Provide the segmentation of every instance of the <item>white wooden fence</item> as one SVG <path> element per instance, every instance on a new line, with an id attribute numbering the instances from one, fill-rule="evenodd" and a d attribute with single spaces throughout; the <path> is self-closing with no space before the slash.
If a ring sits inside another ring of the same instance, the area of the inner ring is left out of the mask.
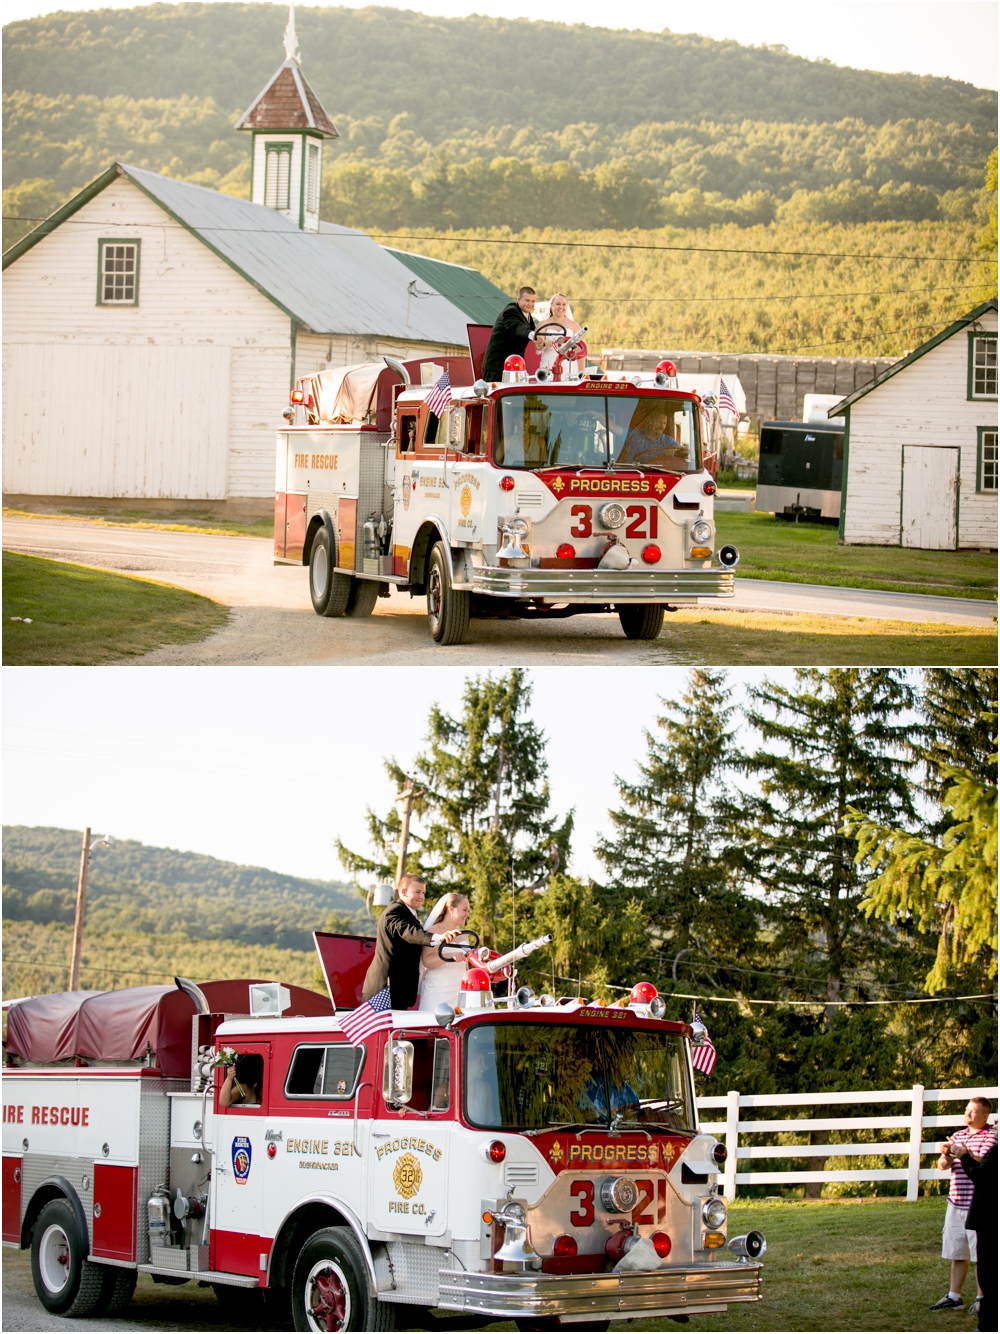
<path id="1" fill-rule="evenodd" d="M 998 1088 L 927 1089 L 915 1084 L 912 1089 L 798 1094 L 741 1095 L 735 1090 L 723 1096 L 697 1098 L 699 1113 L 724 1108 L 725 1120 L 700 1124 L 703 1131 L 723 1139 L 728 1151 L 723 1177 L 725 1197 L 735 1199 L 739 1185 L 797 1185 L 812 1182 L 855 1182 L 906 1181 L 906 1200 L 917 1200 L 920 1180 L 944 1180 L 951 1174 L 920 1163 L 923 1156 L 937 1153 L 945 1135 L 963 1126 L 964 1105 L 973 1095 L 997 1099 Z M 739 1171 L 738 1166 L 755 1160 L 877 1156 L 884 1155 L 906 1156 L 907 1166 L 897 1168 L 821 1171 Z M 822 1107 L 905 1103 L 909 1108 L 905 1115 L 874 1117 L 867 1114 L 859 1116 L 742 1120 L 742 1109 Z M 753 1144 L 746 1141 L 754 1135 L 784 1133 L 807 1135 L 812 1131 L 855 1131 L 850 1143 L 824 1144 Z M 907 1136 L 895 1142 L 880 1142 L 866 1135 L 875 1130 L 899 1128 Z M 962 1105 L 949 1115 L 926 1115 L 924 1109 L 927 1103 L 957 1103 Z M 924 1130 L 938 1130 L 937 1136 L 925 1141 Z"/>

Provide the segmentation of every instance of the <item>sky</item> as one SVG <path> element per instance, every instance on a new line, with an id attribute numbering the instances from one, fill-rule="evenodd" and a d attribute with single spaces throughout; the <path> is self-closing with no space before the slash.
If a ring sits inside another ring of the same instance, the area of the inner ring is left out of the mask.
<path id="1" fill-rule="evenodd" d="M 356 851 L 369 852 L 364 812 L 369 805 L 385 814 L 396 794 L 382 767 L 390 755 L 406 767 L 421 748 L 432 702 L 457 715 L 468 671 L 461 668 L 375 668 L 131 669 L 77 667 L 7 670 L 4 675 L 4 823 L 91 830 L 308 878 L 346 879 L 332 846 L 337 836 Z M 583 876 L 601 873 L 592 849 L 599 834 L 610 830 L 606 810 L 616 802 L 615 775 L 636 778 L 635 763 L 645 755 L 644 728 L 654 726 L 661 698 L 677 698 L 686 686 L 687 672 L 672 668 L 534 668 L 531 715 L 547 736 L 553 811 L 576 810 L 573 871 Z M 793 684 L 793 669 L 731 671 L 738 698 L 746 684 L 768 678 Z"/>
<path id="2" fill-rule="evenodd" d="M 997 89 L 997 4 L 990 0 L 864 0 L 819 0 L 805 4 L 798 0 L 761 0 L 754 4 L 717 0 L 697 6 L 675 0 L 627 0 L 611 7 L 605 0 L 577 0 L 570 6 L 562 0 L 477 0 L 471 9 L 466 0 L 429 0 L 397 7 L 453 18 L 471 13 L 585 23 L 592 26 L 695 32 L 718 39 L 732 39 L 746 45 L 783 44 L 793 53 L 812 59 L 827 59 L 837 64 L 889 72 L 907 71 L 954 78 L 992 89 Z M 50 0 L 4 0 L 4 22 L 65 10 L 73 11 L 109 7 L 131 7 L 135 0 L 108 0 L 100 7 L 89 0 L 65 0 L 54 7 Z M 362 7 L 361 0 L 355 0 L 349 7 Z"/>

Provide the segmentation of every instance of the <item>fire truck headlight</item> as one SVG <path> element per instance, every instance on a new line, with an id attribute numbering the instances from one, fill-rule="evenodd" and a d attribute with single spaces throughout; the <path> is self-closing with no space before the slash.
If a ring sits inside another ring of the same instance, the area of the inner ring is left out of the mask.
<path id="1" fill-rule="evenodd" d="M 612 529 L 617 529 L 625 523 L 626 517 L 625 507 L 616 502 L 612 502 L 602 506 L 598 512 L 598 519 L 605 528 Z"/>
<path id="2" fill-rule="evenodd" d="M 726 1222 L 728 1214 L 727 1206 L 725 1200 L 717 1196 L 713 1196 L 705 1201 L 702 1210 L 702 1219 L 708 1229 L 715 1231 L 719 1230 Z"/>
<path id="3" fill-rule="evenodd" d="M 690 537 L 693 543 L 703 545 L 711 540 L 713 535 L 713 530 L 711 525 L 707 522 L 703 520 L 698 520 L 691 526 L 690 533 Z"/>

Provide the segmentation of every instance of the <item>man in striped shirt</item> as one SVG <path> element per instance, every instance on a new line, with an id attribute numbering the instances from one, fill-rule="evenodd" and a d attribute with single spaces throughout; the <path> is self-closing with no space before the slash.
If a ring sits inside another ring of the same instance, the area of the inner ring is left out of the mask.
<path id="1" fill-rule="evenodd" d="M 965 1128 L 949 1138 L 942 1147 L 938 1170 L 951 1170 L 951 1182 L 942 1237 L 942 1257 L 951 1261 L 951 1278 L 949 1292 L 931 1307 L 932 1311 L 958 1309 L 963 1306 L 961 1291 L 968 1269 L 969 1261 L 977 1263 L 976 1234 L 966 1230 L 966 1220 L 974 1188 L 960 1161 L 962 1153 L 971 1153 L 978 1161 L 997 1140 L 997 1128 L 988 1124 L 992 1106 L 985 1097 L 973 1097 L 965 1108 Z M 977 1313 L 981 1291 L 970 1310 L 970 1314 Z M 986 1264 L 995 1262 L 993 1257 L 984 1257 Z"/>

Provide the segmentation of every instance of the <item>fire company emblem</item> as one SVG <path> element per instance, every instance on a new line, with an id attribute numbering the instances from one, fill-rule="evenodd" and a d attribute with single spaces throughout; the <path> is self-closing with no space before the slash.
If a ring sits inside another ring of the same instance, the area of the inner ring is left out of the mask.
<path id="1" fill-rule="evenodd" d="M 418 1193 L 422 1180 L 422 1170 L 416 1158 L 411 1153 L 405 1153 L 396 1163 L 393 1173 L 393 1181 L 398 1194 L 404 1199 L 408 1200 Z"/>
<path id="2" fill-rule="evenodd" d="M 557 494 L 565 488 L 565 483 L 561 477 L 557 475 L 552 485 Z"/>
<path id="3" fill-rule="evenodd" d="M 462 488 L 460 499 L 460 506 L 463 517 L 468 517 L 472 504 L 471 488 L 467 485 Z"/>
<path id="4" fill-rule="evenodd" d="M 250 1171 L 252 1152 L 252 1147 L 249 1138 L 242 1136 L 235 1136 L 232 1145 L 232 1157 L 234 1177 L 237 1184 L 242 1185 L 246 1184 Z"/>
<path id="5" fill-rule="evenodd" d="M 549 1157 L 554 1164 L 559 1164 L 564 1156 L 564 1151 L 559 1141 L 554 1142 L 549 1151 Z"/>

